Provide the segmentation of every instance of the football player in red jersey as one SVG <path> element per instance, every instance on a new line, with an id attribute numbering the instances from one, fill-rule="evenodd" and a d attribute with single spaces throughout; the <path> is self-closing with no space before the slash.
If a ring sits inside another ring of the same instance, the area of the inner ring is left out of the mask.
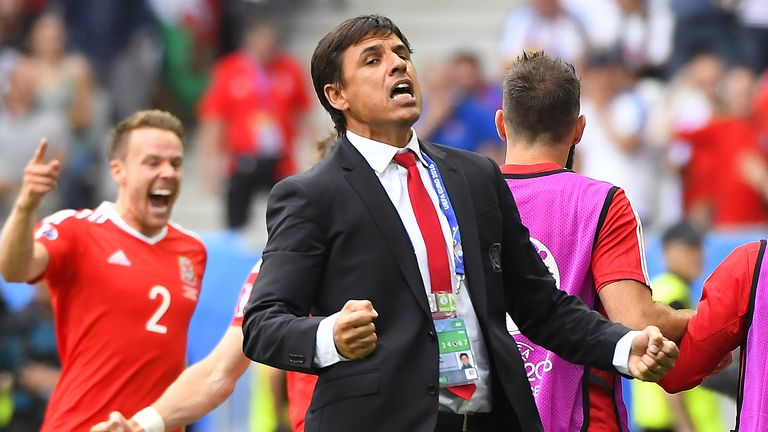
<path id="1" fill-rule="evenodd" d="M 237 381 L 251 362 L 242 352 L 243 339 L 242 326 L 244 308 L 250 296 L 251 290 L 260 270 L 261 260 L 253 268 L 242 288 L 238 299 L 234 317 L 229 328 L 212 352 L 202 360 L 186 369 L 179 377 L 163 394 L 160 398 L 128 420 L 123 415 L 124 411 L 111 413 L 109 419 L 94 426 L 91 432 L 157 432 L 188 424 L 200 418 L 221 404 L 232 392 Z M 305 415 L 310 403 L 317 377 L 312 375 L 295 372 L 286 373 L 289 418 L 293 432 L 303 432 Z M 317 143 L 316 160 L 321 160 L 330 151 L 335 137 L 333 133 Z"/>
<path id="2" fill-rule="evenodd" d="M 184 369 L 188 324 L 196 305 L 207 256 L 202 242 L 194 235 L 170 222 L 171 210 L 180 190 L 183 155 L 183 127 L 178 119 L 162 111 L 140 111 L 118 124 L 112 135 L 109 149 L 111 174 L 118 187 L 116 203 L 105 202 L 93 210 L 63 210 L 44 219 L 35 227 L 35 218 L 41 199 L 56 186 L 60 164 L 55 160 L 45 163 L 46 139 L 42 141 L 35 155 L 26 167 L 22 187 L 11 214 L 5 224 L 0 242 L 0 272 L 8 281 L 30 281 L 45 280 L 51 292 L 62 373 L 50 399 L 42 431 L 86 431 L 115 407 L 132 414 L 156 399 Z"/>

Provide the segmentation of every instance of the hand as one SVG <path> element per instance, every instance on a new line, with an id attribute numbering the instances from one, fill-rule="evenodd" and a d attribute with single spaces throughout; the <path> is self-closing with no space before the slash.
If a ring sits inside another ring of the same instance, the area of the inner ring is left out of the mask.
<path id="1" fill-rule="evenodd" d="M 17 207 L 27 210 L 36 209 L 44 196 L 56 187 L 60 169 L 60 162 L 54 159 L 45 164 L 45 154 L 48 143 L 47 139 L 43 138 L 33 157 L 27 165 L 24 171 L 24 175 L 21 190 L 16 202 Z"/>
<path id="2" fill-rule="evenodd" d="M 348 359 L 360 359 L 368 355 L 375 349 L 377 338 L 373 322 L 378 316 L 370 301 L 366 300 L 350 300 L 345 303 L 334 325 L 333 332 L 334 343 L 339 354 Z"/>
<path id="3" fill-rule="evenodd" d="M 644 381 L 659 381 L 673 366 L 679 354 L 678 348 L 675 343 L 665 338 L 657 327 L 649 326 L 634 337 L 630 352 L 628 367 L 630 374 L 634 377 Z"/>
<path id="4" fill-rule="evenodd" d="M 135 421 L 126 419 L 120 412 L 112 412 L 110 415 L 108 420 L 94 425 L 90 430 L 90 432 L 144 432 L 144 429 Z"/>

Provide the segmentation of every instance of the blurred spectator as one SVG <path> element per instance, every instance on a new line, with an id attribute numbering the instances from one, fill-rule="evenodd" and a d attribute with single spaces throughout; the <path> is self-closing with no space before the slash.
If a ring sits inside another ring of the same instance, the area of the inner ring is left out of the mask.
<path id="1" fill-rule="evenodd" d="M 754 104 L 756 120 L 760 133 L 761 147 L 768 148 L 768 70 L 766 70 L 760 78 Z"/>
<path id="2" fill-rule="evenodd" d="M 501 109 L 503 92 L 502 87 L 499 82 L 492 82 L 486 79 L 480 59 L 475 53 L 468 51 L 462 51 L 454 54 L 451 63 L 451 69 L 454 81 L 460 92 L 495 114 L 496 110 Z"/>
<path id="3" fill-rule="evenodd" d="M 623 54 L 624 61 L 632 70 L 641 75 L 662 76 L 664 67 L 671 54 L 672 48 L 672 34 L 674 26 L 674 18 L 667 0 L 564 0 L 565 7 L 581 22 L 589 41 L 590 49 L 598 51 L 617 49 Z"/>
<path id="4" fill-rule="evenodd" d="M 634 380 L 632 384 L 633 410 L 633 419 L 643 432 L 675 431 L 718 432 L 727 430 L 721 417 L 717 396 L 713 392 L 700 388 L 672 395 L 666 393 L 656 384 Z M 653 300 L 664 303 L 676 309 L 691 308 L 693 303 L 690 297 L 691 284 L 701 276 L 703 264 L 702 233 L 689 222 L 681 221 L 666 230 L 662 238 L 663 253 L 666 272 L 656 277 L 651 283 L 653 290 Z"/>
<path id="5" fill-rule="evenodd" d="M 67 119 L 72 140 L 67 157 L 67 169 L 63 171 L 60 180 L 60 190 L 63 200 L 62 206 L 68 208 L 88 208 L 98 204 L 99 198 L 97 193 L 100 177 L 98 171 L 101 152 L 97 150 L 106 128 L 107 117 L 93 109 L 97 94 L 88 62 L 82 55 L 66 53 L 65 47 L 67 36 L 62 17 L 53 12 L 45 12 L 36 19 L 30 32 L 28 64 L 35 78 L 36 88 L 36 104 L 39 109 L 49 112 L 55 116 Z"/>
<path id="6" fill-rule="evenodd" d="M 113 119 L 124 119 L 135 111 L 149 107 L 159 70 L 160 52 L 158 45 L 154 38 L 154 21 L 146 0 L 62 0 L 69 39 L 74 49 L 84 54 L 90 62 L 97 82 L 107 90 L 111 97 Z"/>
<path id="7" fill-rule="evenodd" d="M 525 5 L 519 6 L 509 13 L 502 25 L 498 51 L 503 59 L 510 61 L 515 59 L 523 51 L 545 51 L 548 55 L 560 58 L 574 64 L 578 69 L 583 62 L 587 49 L 587 42 L 582 28 L 575 18 L 570 15 L 562 6 L 558 0 L 531 0 Z"/>
<path id="8" fill-rule="evenodd" d="M 0 105 L 0 163 L 0 220 L 4 220 L 8 213 L 14 197 L 21 182 L 26 163 L 34 154 L 41 137 L 48 137 L 53 157 L 66 159 L 66 150 L 70 142 L 66 119 L 53 113 L 39 109 L 35 102 L 35 76 L 27 61 L 20 61 L 10 75 L 10 83 L 2 98 Z M 49 201 L 43 205 L 50 209 L 56 207 L 58 203 Z M 52 194 L 52 199 L 56 201 L 56 196 Z"/>
<path id="9" fill-rule="evenodd" d="M 679 139 L 679 134 L 701 128 L 710 121 L 717 109 L 718 90 L 723 74 L 723 64 L 715 54 L 706 52 L 697 55 L 677 74 L 658 100 L 651 107 L 647 131 L 648 143 L 658 149 L 663 155 L 657 168 L 658 190 L 658 209 L 656 213 L 657 221 L 662 225 L 669 225 L 683 216 L 683 189 L 680 175 L 691 159 L 691 147 L 689 143 Z M 703 169 L 698 173 L 688 170 L 689 187 L 688 193 L 696 194 L 690 187 L 698 184 L 706 189 L 710 169 Z M 692 180 L 697 175 L 701 175 L 701 180 Z"/>
<path id="10" fill-rule="evenodd" d="M 627 79 L 627 71 L 622 62 L 621 55 L 615 51 L 592 53 L 583 80 L 583 94 L 582 113 L 586 119 L 586 125 L 582 142 L 577 148 L 579 171 L 589 177 L 610 182 L 622 188 L 633 203 L 643 225 L 650 226 L 655 203 L 654 162 L 652 150 L 646 144 L 643 133 L 646 120 L 646 107 Z"/>
<path id="11" fill-rule="evenodd" d="M 768 222 L 768 188 L 768 166 L 765 150 L 760 148 L 758 138 L 758 129 L 754 118 L 753 105 L 755 93 L 755 76 L 748 68 L 740 67 L 728 72 L 723 83 L 722 93 L 723 111 L 702 128 L 694 131 L 680 134 L 681 138 L 690 142 L 692 147 L 691 159 L 685 173 L 685 202 L 689 213 L 699 221 L 708 223 L 717 228 L 728 228 L 765 227 Z"/>
<path id="12" fill-rule="evenodd" d="M 283 22 L 285 18 L 295 13 L 301 0 L 207 0 L 217 3 L 221 10 L 221 33 L 219 49 L 219 55 L 225 55 L 239 49 L 245 33 L 248 29 L 250 18 L 255 16 L 268 17 L 279 22 Z M 346 0 L 332 0 L 337 2 Z"/>
<path id="13" fill-rule="evenodd" d="M 673 50 L 669 65 L 670 74 L 673 74 L 683 67 L 695 54 L 704 51 L 712 51 L 729 63 L 738 55 L 735 39 L 729 27 L 729 17 L 726 4 L 730 0 L 671 0 L 671 7 L 675 17 L 675 24 L 673 40 Z"/>
<path id="14" fill-rule="evenodd" d="M 744 46 L 745 63 L 749 65 L 757 74 L 761 73 L 768 68 L 768 3 L 764 0 L 739 0 L 738 7 L 738 15 L 742 33 L 742 42 Z"/>
<path id="15" fill-rule="evenodd" d="M 0 95 L 8 88 L 10 75 L 18 60 L 19 54 L 17 50 L 9 45 L 5 44 L 5 28 L 0 24 Z"/>
<path id="16" fill-rule="evenodd" d="M 6 45 L 18 49 L 23 49 L 26 39 L 31 19 L 33 18 L 37 8 L 35 3 L 41 3 L 27 0 L 0 0 L 0 29 L 0 33 L 5 34 L 0 39 Z"/>
<path id="17" fill-rule="evenodd" d="M 60 373 L 60 363 L 58 357 L 51 305 L 47 287 L 41 284 L 37 288 L 37 294 L 34 300 L 23 309 L 10 315 L 3 325 L 4 337 L 2 341 L 3 349 L 0 359 L 0 368 L 11 372 L 14 381 L 13 400 L 13 414 L 10 423 L 0 430 L 11 432 L 26 432 L 40 429 L 48 400 Z"/>
<path id="18" fill-rule="evenodd" d="M 495 111 L 501 108 L 494 99 L 495 95 L 493 89 L 486 87 L 478 59 L 473 55 L 465 53 L 457 53 L 448 65 L 433 65 L 425 81 L 425 92 L 424 113 L 421 120 L 415 126 L 419 136 L 448 146 L 485 154 L 502 164 L 504 153 L 504 144 L 497 134 L 494 122 Z"/>
<path id="19" fill-rule="evenodd" d="M 628 66 L 639 74 L 661 76 L 662 70 L 671 54 L 672 48 L 672 34 L 674 26 L 674 19 L 666 0 L 618 0 L 621 12 L 621 31 L 618 37 L 618 42 Z"/>
<path id="20" fill-rule="evenodd" d="M 163 45 L 163 83 L 161 94 L 170 98 L 171 111 L 178 112 L 183 119 L 188 119 L 185 123 L 190 123 L 194 117 L 194 110 L 208 83 L 210 69 L 218 49 L 220 5 L 217 0 L 150 0 L 150 4 L 159 22 L 158 28 Z"/>
<path id="21" fill-rule="evenodd" d="M 210 84 L 199 106 L 200 125 L 199 142 L 202 155 L 204 181 L 210 187 L 215 189 L 223 176 L 226 180 L 226 200 L 227 226 L 231 229 L 240 229 L 247 224 L 253 196 L 259 192 L 268 192 L 277 180 L 296 172 L 294 146 L 302 120 L 311 105 L 304 69 L 294 58 L 283 52 L 280 47 L 279 30 L 274 22 L 255 20 L 248 27 L 240 50 L 217 61 Z M 226 175 L 219 174 L 221 154 L 226 157 Z"/>

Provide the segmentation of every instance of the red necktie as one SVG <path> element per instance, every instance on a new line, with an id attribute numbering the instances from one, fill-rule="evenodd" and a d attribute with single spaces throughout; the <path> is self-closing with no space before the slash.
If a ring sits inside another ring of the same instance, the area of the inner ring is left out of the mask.
<path id="1" fill-rule="evenodd" d="M 420 230 L 425 243 L 432 292 L 452 292 L 450 268 L 446 250 L 446 244 L 435 207 L 421 179 L 416 162 L 415 154 L 411 150 L 394 155 L 395 162 L 407 169 L 407 186 L 412 207 Z"/>
<path id="2" fill-rule="evenodd" d="M 418 225 L 425 243 L 432 292 L 452 292 L 450 268 L 446 250 L 446 244 L 434 204 L 425 188 L 416 164 L 416 156 L 411 150 L 394 155 L 395 162 L 407 169 L 407 184 L 409 196 Z M 476 388 L 475 383 L 457 386 L 452 386 L 447 389 L 465 400 L 469 400 Z"/>

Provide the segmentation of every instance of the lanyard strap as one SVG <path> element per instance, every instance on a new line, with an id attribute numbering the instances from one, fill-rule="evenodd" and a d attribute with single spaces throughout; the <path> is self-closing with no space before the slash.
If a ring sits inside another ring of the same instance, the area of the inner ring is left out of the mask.
<path id="1" fill-rule="evenodd" d="M 437 165 L 422 150 L 421 154 L 427 163 L 427 169 L 431 178 L 433 187 L 438 197 L 439 205 L 448 222 L 451 231 L 453 247 L 452 254 L 454 261 L 456 274 L 462 277 L 465 275 L 463 260 L 463 252 L 459 227 L 455 213 Z"/>

